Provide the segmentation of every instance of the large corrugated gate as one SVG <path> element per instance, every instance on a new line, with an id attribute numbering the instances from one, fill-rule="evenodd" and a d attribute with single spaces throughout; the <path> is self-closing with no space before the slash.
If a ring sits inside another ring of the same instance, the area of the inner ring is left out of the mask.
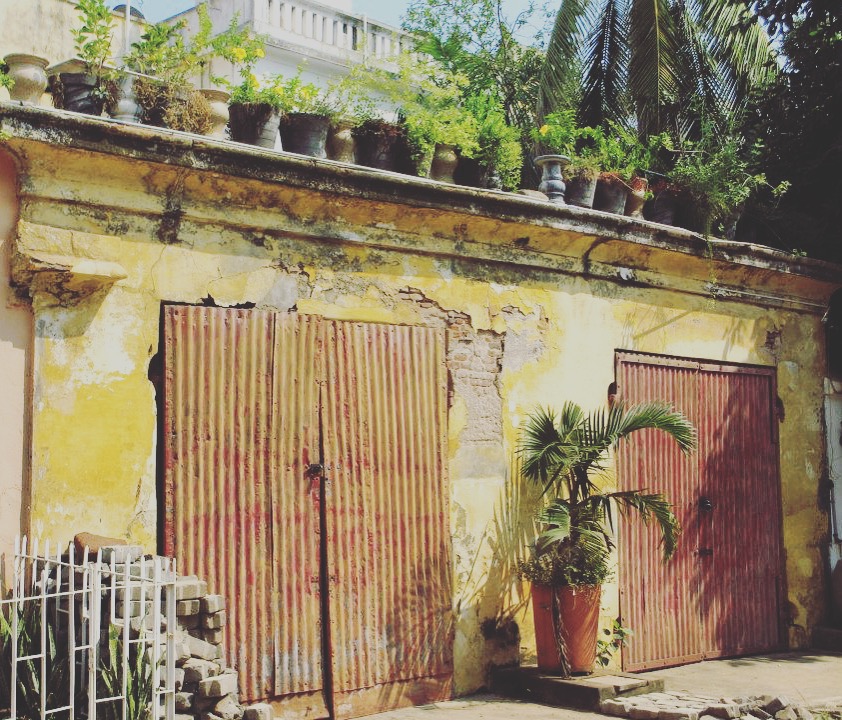
<path id="1" fill-rule="evenodd" d="M 698 430 L 698 451 L 684 457 L 669 437 L 655 430 L 637 433 L 619 448 L 617 456 L 618 483 L 621 489 L 645 488 L 664 493 L 674 505 L 683 530 L 678 550 L 672 561 L 663 565 L 656 531 L 633 521 L 620 523 L 620 589 L 622 621 L 635 632 L 623 655 L 624 670 L 639 670 L 777 649 L 781 644 L 780 600 L 783 595 L 775 374 L 774 368 L 740 365 L 622 352 L 617 354 L 616 376 L 621 398 L 628 404 L 656 400 L 668 402 L 687 416 Z"/>
<path id="2" fill-rule="evenodd" d="M 206 577 L 212 590 L 229 598 L 229 621 L 225 640 L 229 659 L 240 671 L 242 696 L 249 700 L 272 699 L 279 709 L 301 717 L 353 717 L 386 708 L 432 701 L 451 695 L 452 635 L 446 444 L 446 378 L 443 330 L 332 321 L 292 313 L 168 305 L 164 312 L 165 544 L 183 571 Z"/>

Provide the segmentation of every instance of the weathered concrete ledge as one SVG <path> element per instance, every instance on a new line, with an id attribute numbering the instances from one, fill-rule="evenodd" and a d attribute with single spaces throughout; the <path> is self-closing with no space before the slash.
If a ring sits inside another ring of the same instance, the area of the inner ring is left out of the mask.
<path id="1" fill-rule="evenodd" d="M 14 103 L 2 103 L 0 113 L 6 148 L 16 157 L 25 177 L 30 156 L 54 153 L 55 158 L 38 160 L 60 167 L 69 154 L 92 153 L 111 156 L 117 172 L 141 172 L 138 163 L 169 167 L 181 197 L 176 203 L 168 194 L 161 207 L 120 207 L 124 212 L 145 215 L 159 212 L 170 225 L 193 217 L 185 188 L 185 175 L 199 174 L 220 186 L 220 192 L 244 182 L 266 197 L 265 210 L 286 215 L 283 230 L 255 217 L 255 230 L 328 242 L 353 243 L 459 258 L 468 257 L 608 280 L 624 285 L 677 290 L 716 298 L 822 314 L 829 296 L 839 287 L 842 270 L 836 265 L 764 247 L 705 237 L 682 229 L 571 206 L 557 206 L 518 194 L 469 188 L 325 160 L 320 160 L 177 132 Z M 341 212 L 343 202 L 371 203 L 371 212 L 359 234 L 345 218 L 343 230 L 307 217 L 299 221 L 282 193 L 318 194 L 323 204 L 314 215 Z M 427 211 L 435 211 L 439 229 L 432 233 L 441 245 L 420 247 L 415 227 L 428 219 Z M 159 239 L 168 244 L 179 242 L 178 231 L 162 224 Z M 120 201 L 104 196 L 97 201 L 107 208 Z M 24 187 L 21 194 L 38 197 L 38 189 Z M 55 203 L 68 202 L 66 197 L 39 197 Z M 32 143 L 51 146 L 34 152 Z M 201 220 L 206 223 L 210 214 L 204 206 Z"/>

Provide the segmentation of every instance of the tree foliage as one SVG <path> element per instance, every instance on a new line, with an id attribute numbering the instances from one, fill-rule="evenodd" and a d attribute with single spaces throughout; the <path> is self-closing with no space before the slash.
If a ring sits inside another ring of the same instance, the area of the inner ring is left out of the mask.
<path id="1" fill-rule="evenodd" d="M 763 143 L 758 163 L 773 184 L 784 180 L 792 182 L 789 192 L 776 204 L 767 203 L 751 207 L 751 229 L 757 242 L 842 262 L 842 249 L 838 241 L 839 228 L 842 224 L 842 180 L 838 171 L 842 160 L 842 5 L 836 0 L 759 0 L 758 11 L 769 23 L 770 28 L 778 33 L 786 61 L 782 73 L 772 88 L 755 98 L 754 107 L 744 127 L 746 135 Z"/>

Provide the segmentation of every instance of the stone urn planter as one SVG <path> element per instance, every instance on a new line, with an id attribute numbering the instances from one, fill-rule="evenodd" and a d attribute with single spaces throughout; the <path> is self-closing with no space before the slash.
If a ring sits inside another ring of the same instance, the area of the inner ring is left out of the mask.
<path id="1" fill-rule="evenodd" d="M 15 83 L 9 91 L 12 101 L 19 101 L 31 104 L 38 104 L 47 86 L 47 80 L 46 69 L 49 62 L 45 59 L 37 56 L 25 54 L 9 54 L 4 57 L 4 61 L 8 68 L 8 74 Z"/>
<path id="2" fill-rule="evenodd" d="M 240 142 L 270 149 L 275 148 L 280 120 L 280 115 L 277 109 L 266 103 L 236 103 L 229 106 L 230 119 L 229 124 L 231 139 Z"/>
<path id="3" fill-rule="evenodd" d="M 296 112 L 286 114 L 280 118 L 279 129 L 282 147 L 284 151 L 322 159 L 327 158 L 326 147 L 327 136 L 330 124 L 330 120 L 327 116 L 313 113 L 300 113 Z"/>
<path id="4" fill-rule="evenodd" d="M 549 154 L 536 157 L 533 162 L 543 172 L 538 190 L 547 196 L 551 203 L 565 205 L 564 197 L 566 188 L 563 178 L 563 169 L 570 161 L 569 156 Z"/>
<path id="5" fill-rule="evenodd" d="M 206 99 L 210 110 L 210 116 L 211 128 L 207 136 L 224 140 L 226 137 L 226 130 L 229 120 L 229 109 L 228 102 L 231 94 L 222 90 L 210 88 L 199 89 L 200 94 Z"/>
<path id="6" fill-rule="evenodd" d="M 454 176 L 459 160 L 456 146 L 448 144 L 443 144 L 439 143 L 435 147 L 430 168 L 429 175 L 431 179 L 452 184 L 455 182 Z"/>
<path id="7" fill-rule="evenodd" d="M 336 121 L 329 128 L 326 146 L 327 157 L 332 160 L 353 164 L 356 162 L 356 145 L 353 133 L 353 126 L 351 122 L 347 121 Z"/>

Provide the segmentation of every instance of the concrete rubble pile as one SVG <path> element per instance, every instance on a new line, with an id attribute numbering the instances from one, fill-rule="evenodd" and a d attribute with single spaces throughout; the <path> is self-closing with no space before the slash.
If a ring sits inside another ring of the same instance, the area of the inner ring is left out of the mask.
<path id="1" fill-rule="evenodd" d="M 825 708 L 808 708 L 783 696 L 716 697 L 683 692 L 665 691 L 604 700 L 600 704 L 600 709 L 603 714 L 635 720 L 815 720 L 821 716 L 838 716 L 836 711 Z"/>

